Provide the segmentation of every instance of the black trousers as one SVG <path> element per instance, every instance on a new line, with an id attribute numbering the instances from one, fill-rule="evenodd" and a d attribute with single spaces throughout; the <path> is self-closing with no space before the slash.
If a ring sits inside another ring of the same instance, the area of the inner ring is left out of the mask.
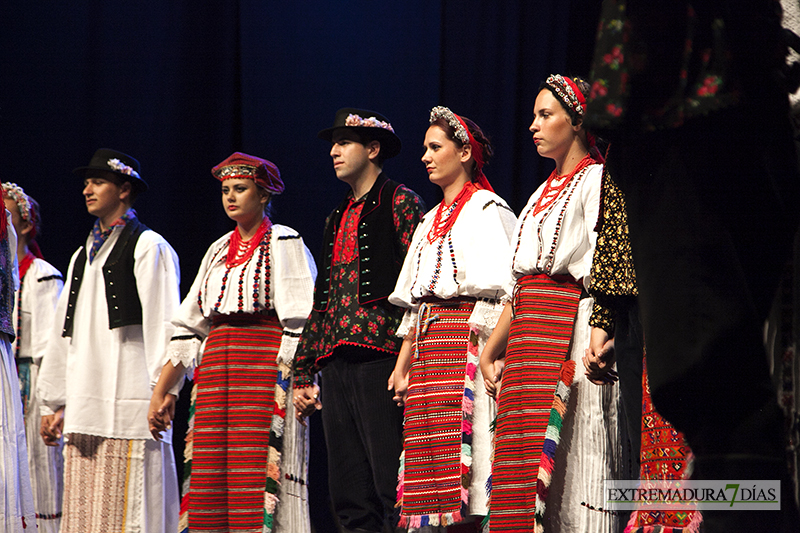
<path id="1" fill-rule="evenodd" d="M 322 419 L 328 453 L 329 490 L 333 506 L 342 527 L 346 531 L 382 532 L 391 531 L 398 520 L 395 509 L 397 478 L 403 442 L 402 437 L 403 410 L 392 401 L 393 391 L 387 390 L 387 380 L 395 366 L 396 356 L 386 356 L 372 349 L 353 346 L 338 347 L 331 360 L 321 371 L 321 385 Z"/>

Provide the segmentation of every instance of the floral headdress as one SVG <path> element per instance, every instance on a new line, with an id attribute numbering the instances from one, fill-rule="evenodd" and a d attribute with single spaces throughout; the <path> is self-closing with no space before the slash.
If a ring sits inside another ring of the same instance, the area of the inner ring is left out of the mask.
<path id="1" fill-rule="evenodd" d="M 437 106 L 431 109 L 429 122 L 432 123 L 440 118 L 444 120 L 453 128 L 455 138 L 459 140 L 462 144 L 469 144 L 472 149 L 472 155 L 476 164 L 477 175 L 473 178 L 473 182 L 480 188 L 495 192 L 482 171 L 484 165 L 483 152 L 483 146 L 475 140 L 466 124 L 460 116 L 454 113 L 448 108 L 444 106 Z"/>
<path id="2" fill-rule="evenodd" d="M 31 252 L 37 257 L 42 257 L 41 251 L 35 240 L 39 223 L 39 219 L 38 204 L 32 198 L 28 196 L 20 186 L 11 182 L 4 182 L 2 185 L 3 197 L 13 200 L 17 206 L 22 220 L 31 224 L 31 228 L 28 234 L 29 241 L 28 246 Z M 2 217 L 3 223 L 3 227 L 1 231 L 5 232 L 5 217 Z"/>
<path id="3" fill-rule="evenodd" d="M 27 222 L 33 222 L 31 219 L 31 205 L 28 196 L 20 186 L 11 182 L 2 183 L 3 196 L 12 199 L 17 205 L 21 218 Z"/>
<path id="4" fill-rule="evenodd" d="M 107 161 L 108 166 L 112 169 L 116 171 L 136 178 L 141 180 L 141 178 L 138 172 L 130 166 L 125 164 L 117 158 L 112 158 Z"/>
<path id="5" fill-rule="evenodd" d="M 389 122 L 380 120 L 375 117 L 362 118 L 360 115 L 350 113 L 345 120 L 345 126 L 356 127 L 374 127 L 384 129 L 394 133 L 394 129 Z"/>

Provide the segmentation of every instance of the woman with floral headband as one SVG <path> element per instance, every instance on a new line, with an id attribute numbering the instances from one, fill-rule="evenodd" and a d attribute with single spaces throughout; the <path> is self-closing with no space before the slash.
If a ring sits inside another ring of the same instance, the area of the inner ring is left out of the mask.
<path id="1" fill-rule="evenodd" d="M 316 267 L 298 232 L 272 223 L 266 211 L 272 196 L 285 190 L 278 168 L 267 160 L 236 152 L 211 170 L 214 177 L 222 182 L 222 203 L 228 217 L 236 222 L 236 228 L 210 245 L 191 288 L 173 321 L 177 329 L 168 346 L 165 365 L 153 393 L 148 417 L 151 431 L 156 439 L 172 422 L 177 391 L 184 373 L 197 367 L 189 431 L 186 444 L 186 462 L 192 476 L 185 481 L 179 531 L 271 531 L 301 533 L 310 531 L 307 495 L 307 466 L 308 452 L 306 427 L 296 422 L 291 401 L 285 399 L 291 380 L 291 366 L 299 336 L 310 310 Z"/>
<path id="2" fill-rule="evenodd" d="M 405 339 L 389 384 L 394 387 L 397 401 L 405 403 L 404 447 L 398 492 L 402 527 L 446 526 L 462 522 L 471 522 L 487 513 L 486 483 L 490 469 L 491 437 L 489 426 L 493 413 L 477 369 L 479 352 L 502 309 L 501 299 L 506 298 L 504 266 L 515 216 L 504 200 L 494 193 L 482 170 L 492 154 L 491 144 L 477 125 L 443 107 L 435 107 L 431 112 L 422 159 L 431 181 L 441 187 L 444 200 L 424 217 L 415 232 L 390 302 L 408 309 L 399 332 Z"/>
<path id="3" fill-rule="evenodd" d="M 589 287 L 604 160 L 595 146 L 594 137 L 581 126 L 586 109 L 584 94 L 589 85 L 582 80 L 552 74 L 541 86 L 534 105 L 534 119 L 530 129 L 539 155 L 555 160 L 556 169 L 531 197 L 518 220 L 512 239 L 511 282 L 506 290 L 514 296 L 506 306 L 480 359 L 487 392 L 498 400 L 491 496 L 490 530 L 499 532 L 560 531 L 598 532 L 615 530 L 617 518 L 603 509 L 602 487 L 604 479 L 613 479 L 620 462 L 617 429 L 618 387 L 595 387 L 582 372 L 574 371 L 589 344 L 589 317 L 594 303 L 585 290 Z"/>
<path id="4" fill-rule="evenodd" d="M 63 443 L 56 446 L 46 446 L 39 434 L 41 419 L 39 411 L 39 399 L 35 393 L 38 370 L 44 354 L 47 339 L 55 317 L 55 307 L 63 285 L 63 277 L 58 270 L 43 259 L 36 238 L 41 228 L 39 204 L 15 183 L 6 182 L 2 184 L 5 206 L 11 214 L 11 221 L 18 238 L 16 251 L 19 265 L 20 286 L 17 292 L 13 323 L 16 331 L 16 338 L 12 348 L 15 353 L 20 382 L 28 453 L 28 462 L 39 531 L 45 533 L 57 533 L 61 522 L 63 479 Z"/>
<path id="5" fill-rule="evenodd" d="M 10 341 L 16 333 L 13 317 L 15 290 L 19 284 L 17 263 L 15 259 L 17 248 L 16 232 L 12 225 L 12 214 L 5 208 L 0 219 L 0 418 L 2 422 L 0 433 L 0 504 L 0 531 L 11 533 L 22 533 L 36 528 L 36 516 L 27 461 L 26 433 L 19 393 L 20 385 Z"/>

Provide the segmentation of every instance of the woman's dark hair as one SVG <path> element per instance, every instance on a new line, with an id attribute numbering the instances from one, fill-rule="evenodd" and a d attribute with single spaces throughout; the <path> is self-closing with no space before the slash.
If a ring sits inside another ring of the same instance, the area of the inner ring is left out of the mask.
<path id="1" fill-rule="evenodd" d="M 264 206 L 264 213 L 271 221 L 274 216 L 274 210 L 273 205 L 274 195 L 265 189 L 261 187 L 258 188 L 261 190 L 267 192 L 269 195 L 269 199 Z"/>
<path id="2" fill-rule="evenodd" d="M 35 199 L 28 195 L 30 218 L 30 222 L 32 223 L 34 231 L 34 239 L 41 235 L 41 212 L 40 207 L 38 203 Z"/>
<path id="3" fill-rule="evenodd" d="M 481 148 L 484 165 L 488 164 L 494 152 L 489 138 L 484 133 L 476 123 L 466 117 L 459 115 L 466 125 L 470 133 L 477 143 L 480 144 Z M 431 122 L 430 126 L 439 126 L 445 133 L 447 138 L 456 143 L 460 148 L 465 144 L 455 137 L 455 130 L 444 118 L 440 117 Z M 471 170 L 471 177 L 475 175 L 477 163 L 473 161 L 473 167 Z"/>
<path id="4" fill-rule="evenodd" d="M 577 112 L 569 107 L 557 93 L 553 87 L 544 82 L 542 82 L 539 87 L 539 92 L 543 89 L 548 89 L 562 106 L 570 117 L 572 125 L 577 125 L 578 121 L 582 118 Z M 579 77 L 569 77 L 577 86 L 584 96 L 588 95 L 591 89 L 591 85 L 585 80 Z"/>

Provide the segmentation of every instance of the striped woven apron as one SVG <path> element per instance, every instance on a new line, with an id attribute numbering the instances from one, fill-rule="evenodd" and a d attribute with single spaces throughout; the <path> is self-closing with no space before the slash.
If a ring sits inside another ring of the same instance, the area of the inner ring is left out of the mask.
<path id="1" fill-rule="evenodd" d="M 474 299 L 455 299 L 425 303 L 420 307 L 416 348 L 409 373 L 409 380 L 405 411 L 404 446 L 397 502 L 401 505 L 400 527 L 444 526 L 458 522 L 467 517 L 468 502 L 467 489 L 470 483 L 472 404 L 477 357 L 477 334 L 470 331 L 468 320 L 475 303 Z"/>
<path id="2" fill-rule="evenodd" d="M 192 532 L 262 531 L 265 525 L 271 530 L 279 468 L 280 440 L 271 435 L 273 416 L 285 411 L 285 406 L 275 406 L 275 390 L 279 375 L 276 356 L 280 346 L 282 329 L 276 315 L 236 314 L 213 316 L 213 323 L 196 377 L 196 396 L 193 402 L 194 419 L 187 442 L 187 457 L 191 475 L 187 500 L 182 503 L 181 529 L 187 525 Z"/>
<path id="3" fill-rule="evenodd" d="M 572 334 L 582 288 L 570 278 L 560 277 L 556 278 L 541 274 L 521 278 L 516 285 L 506 358 L 498 401 L 490 508 L 490 531 L 495 532 L 528 532 L 540 530 L 550 475 L 553 470 L 553 459 L 575 366 L 569 357 Z"/>

